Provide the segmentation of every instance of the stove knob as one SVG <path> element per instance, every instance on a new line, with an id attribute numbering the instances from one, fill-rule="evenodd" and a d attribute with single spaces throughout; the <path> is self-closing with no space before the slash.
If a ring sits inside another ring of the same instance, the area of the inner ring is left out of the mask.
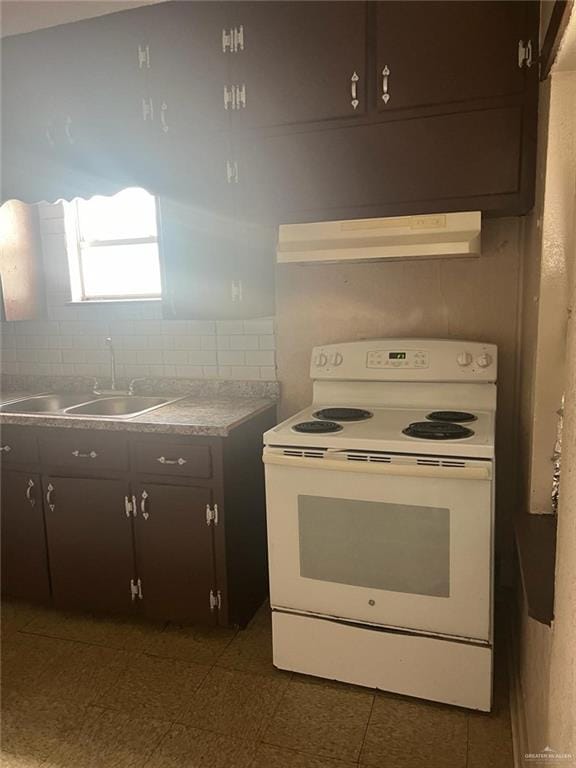
<path id="1" fill-rule="evenodd" d="M 476 363 L 477 361 L 478 366 L 482 368 L 486 368 L 490 366 L 492 362 L 492 358 L 490 354 L 484 353 L 478 357 Z"/>
<path id="2" fill-rule="evenodd" d="M 471 354 L 467 352 L 462 352 L 457 355 L 457 362 L 459 366 L 464 367 L 469 366 L 472 362 L 473 358 Z"/>
<path id="3" fill-rule="evenodd" d="M 336 367 L 342 364 L 343 360 L 342 354 L 338 352 L 331 356 L 330 361 L 332 365 Z"/>
<path id="4" fill-rule="evenodd" d="M 315 365 L 318 367 L 322 367 L 326 365 L 328 361 L 327 355 L 324 353 L 320 353 L 316 356 L 315 361 Z"/>

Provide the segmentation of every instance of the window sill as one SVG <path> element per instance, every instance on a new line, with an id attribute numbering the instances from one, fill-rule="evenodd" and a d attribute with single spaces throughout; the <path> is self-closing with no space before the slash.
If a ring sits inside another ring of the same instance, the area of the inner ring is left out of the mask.
<path id="1" fill-rule="evenodd" d="M 76 301 L 72 301 L 66 302 L 66 306 L 70 306 L 79 307 L 83 306 L 106 305 L 129 304 L 154 303 L 161 302 L 163 297 L 153 297 L 151 298 L 138 298 L 100 299 Z"/>
<path id="2" fill-rule="evenodd" d="M 542 624 L 551 625 L 554 615 L 554 586 L 556 551 L 556 538 L 557 516 L 550 514 L 545 515 L 524 513 L 516 519 L 515 529 L 522 584 L 525 596 L 529 616 Z"/>

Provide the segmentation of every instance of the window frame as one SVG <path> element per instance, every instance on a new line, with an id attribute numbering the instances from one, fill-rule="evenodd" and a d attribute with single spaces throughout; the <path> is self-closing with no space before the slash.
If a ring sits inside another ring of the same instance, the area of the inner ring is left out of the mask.
<path id="1" fill-rule="evenodd" d="M 101 302 L 154 301 L 162 299 L 163 288 L 162 281 L 162 265 L 160 257 L 159 218 L 159 209 L 157 197 L 153 196 L 156 221 L 156 236 L 137 238 L 105 239 L 101 240 L 83 240 L 80 228 L 80 219 L 78 205 L 78 198 L 64 204 L 65 213 L 64 221 L 72 299 L 72 303 L 87 304 Z M 136 245 L 140 244 L 156 244 L 160 274 L 158 292 L 141 294 L 117 294 L 87 295 L 85 290 L 82 252 L 83 248 L 111 246 Z"/>

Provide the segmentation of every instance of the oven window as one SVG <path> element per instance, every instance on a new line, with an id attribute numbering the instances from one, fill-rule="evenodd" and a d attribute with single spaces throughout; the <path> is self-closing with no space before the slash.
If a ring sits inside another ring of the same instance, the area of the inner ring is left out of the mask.
<path id="1" fill-rule="evenodd" d="M 299 523 L 300 571 L 302 577 L 324 581 L 397 592 L 442 597 L 449 597 L 450 545 L 450 513 L 448 508 L 409 505 L 301 495 L 298 499 Z"/>

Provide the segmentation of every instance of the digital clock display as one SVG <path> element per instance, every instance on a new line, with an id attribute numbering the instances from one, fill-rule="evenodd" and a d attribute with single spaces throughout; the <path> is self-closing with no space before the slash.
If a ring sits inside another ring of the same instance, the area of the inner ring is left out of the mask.
<path id="1" fill-rule="evenodd" d="M 389 359 L 394 360 L 405 360 L 406 358 L 406 353 L 404 352 L 390 352 L 389 355 Z"/>

